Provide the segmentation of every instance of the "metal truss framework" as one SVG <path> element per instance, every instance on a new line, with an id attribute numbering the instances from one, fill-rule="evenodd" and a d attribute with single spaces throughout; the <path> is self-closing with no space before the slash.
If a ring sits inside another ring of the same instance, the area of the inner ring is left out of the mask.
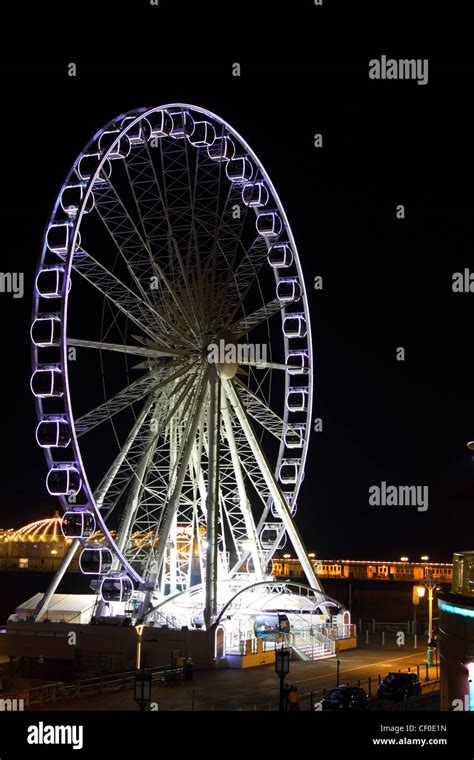
<path id="1" fill-rule="evenodd" d="M 313 589 L 321 590 L 294 521 L 297 495 L 303 477 L 311 420 L 312 378 L 311 331 L 304 282 L 291 229 L 273 185 L 254 152 L 230 126 L 210 112 L 193 106 L 175 104 L 123 114 L 100 131 L 77 159 L 59 195 L 46 231 L 36 284 L 32 333 L 34 373 L 32 380 L 39 420 L 38 435 L 49 465 L 48 488 L 59 497 L 65 514 L 91 516 L 104 537 L 100 549 L 84 531 L 71 535 L 75 546 L 96 554 L 99 582 L 128 578 L 133 585 L 129 596 L 114 600 L 133 607 L 136 619 L 144 619 L 155 606 L 197 587 L 205 590 L 202 605 L 206 626 L 214 625 L 219 613 L 219 583 L 261 583 L 270 578 L 271 558 L 289 536 Z M 224 336 L 227 342 L 265 345 L 269 358 L 265 363 L 249 360 L 229 370 L 224 361 L 210 365 L 207 347 Z M 78 412 L 84 373 L 90 378 L 87 396 L 98 401 Z M 100 477 L 88 475 L 98 451 L 109 460 Z M 54 580 L 37 614 L 39 620 L 59 579 Z M 88 301 L 94 317 L 78 318 Z M 54 429 L 69 439 L 64 445 L 54 438 Z M 110 440 L 115 441 L 116 453 L 110 458 Z M 97 610 L 103 611 L 106 598 L 103 593 Z"/>

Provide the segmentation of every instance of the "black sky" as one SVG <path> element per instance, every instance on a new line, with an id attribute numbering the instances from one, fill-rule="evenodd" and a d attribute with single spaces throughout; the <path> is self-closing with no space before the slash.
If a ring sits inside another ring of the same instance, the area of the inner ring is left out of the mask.
<path id="1" fill-rule="evenodd" d="M 367 77 L 368 59 L 380 53 L 375 49 L 358 65 L 302 64 L 244 64 L 240 79 L 231 77 L 231 64 L 79 64 L 77 79 L 67 78 L 65 63 L 0 67 L 4 113 L 10 114 L 0 122 L 2 244 L 0 250 L 0 272 L 25 272 L 25 296 L 22 300 L 0 293 L 3 399 L 0 474 L 0 527 L 16 527 L 52 513 L 57 506 L 45 491 L 46 464 L 34 438 L 36 419 L 29 387 L 31 296 L 43 229 L 61 183 L 80 149 L 103 124 L 119 113 L 141 106 L 183 101 L 209 108 L 232 124 L 253 147 L 274 182 L 287 213 L 297 243 L 309 293 L 315 361 L 315 415 L 323 419 L 324 431 L 312 435 L 305 479 L 299 500 L 298 523 L 308 546 L 321 556 L 390 559 L 405 554 L 414 559 L 425 553 L 438 560 L 450 560 L 453 551 L 471 547 L 474 464 L 464 443 L 474 437 L 473 357 L 474 294 L 452 294 L 452 273 L 474 266 L 472 66 L 450 65 L 431 60 L 429 85 L 422 87 L 411 81 L 373 82 Z M 368 488 L 383 481 L 397 485 L 429 485 L 429 510 L 422 513 L 411 507 L 374 507 L 368 505 Z M 324 289 L 315 293 L 311 284 L 316 274 L 324 276 Z M 395 220 L 396 204 L 406 205 L 406 220 Z M 396 362 L 396 346 L 406 347 L 406 362 Z M 313 148 L 314 133 L 323 133 L 324 148 Z"/>

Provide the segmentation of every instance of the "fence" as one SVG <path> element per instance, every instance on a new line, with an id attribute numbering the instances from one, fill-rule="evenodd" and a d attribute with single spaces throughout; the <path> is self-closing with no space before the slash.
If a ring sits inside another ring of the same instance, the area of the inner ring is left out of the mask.
<path id="1" fill-rule="evenodd" d="M 109 691 L 116 691 L 135 687 L 136 670 L 126 672 L 85 679 L 72 683 L 58 682 L 24 690 L 17 691 L 6 694 L 0 694 L 0 698 L 4 700 L 23 699 L 25 709 L 37 704 L 54 703 L 71 699 L 77 699 Z M 153 683 L 160 681 L 165 677 L 181 677 L 184 669 L 180 667 L 160 666 L 146 670 L 151 673 Z"/>
<path id="2" fill-rule="evenodd" d="M 427 634 L 427 623 L 422 621 L 410 620 L 406 620 L 398 622 L 388 621 L 378 621 L 373 618 L 368 620 L 359 619 L 357 626 L 358 633 L 362 633 L 368 630 L 370 633 L 383 632 L 397 632 L 401 631 L 407 634 Z M 436 634 L 438 623 L 438 618 L 433 617 L 433 630 Z"/>
<path id="3" fill-rule="evenodd" d="M 332 687 L 312 690 L 300 694 L 300 711 L 314 711 L 320 709 L 314 705 L 321 702 L 329 691 L 337 685 L 344 685 L 363 688 L 369 697 L 369 710 L 408 710 L 421 709 L 420 704 L 429 696 L 434 698 L 439 689 L 439 676 L 438 669 L 435 665 L 431 666 L 424 664 L 391 672 L 408 673 L 416 673 L 421 682 L 422 688 L 422 696 L 409 698 L 398 702 L 387 699 L 382 700 L 376 698 L 377 688 L 385 676 L 379 675 L 351 682 L 343 681 L 339 684 L 335 683 Z M 275 683 L 275 697 L 264 702 L 256 703 L 244 709 L 247 711 L 278 711 L 279 704 L 278 693 L 278 684 Z M 291 685 L 291 677 L 287 681 Z"/>

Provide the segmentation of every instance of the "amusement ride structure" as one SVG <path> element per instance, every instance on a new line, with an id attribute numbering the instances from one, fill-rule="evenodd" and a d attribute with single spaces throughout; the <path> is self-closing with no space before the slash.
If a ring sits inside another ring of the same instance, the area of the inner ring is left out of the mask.
<path id="1" fill-rule="evenodd" d="M 134 624 L 189 626 L 208 629 L 221 623 L 231 628 L 270 613 L 306 627 L 327 623 L 342 607 L 323 592 L 294 520 L 307 454 L 312 412 L 312 352 L 310 318 L 301 265 L 286 214 L 270 178 L 252 149 L 229 124 L 205 109 L 180 103 L 123 113 L 96 134 L 75 161 L 59 193 L 46 228 L 36 280 L 32 329 L 33 369 L 31 384 L 38 414 L 37 439 L 48 461 L 47 490 L 61 502 L 63 535 L 72 540 L 66 556 L 37 609 L 35 618 L 40 621 L 73 556 L 80 550 L 80 566 L 97 595 L 91 619 L 128 616 Z M 303 568 L 308 584 L 277 581 L 272 575 L 272 558 L 288 538 Z M 105 537 L 100 545 L 89 541 L 97 530 Z"/>

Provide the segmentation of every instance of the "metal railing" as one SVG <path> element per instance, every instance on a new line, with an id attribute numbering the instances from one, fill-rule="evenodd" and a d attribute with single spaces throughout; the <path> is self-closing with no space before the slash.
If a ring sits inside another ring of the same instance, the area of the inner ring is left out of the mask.
<path id="1" fill-rule="evenodd" d="M 368 709 L 384 711 L 389 710 L 413 710 L 424 709 L 423 704 L 429 697 L 432 701 L 439 692 L 439 678 L 438 669 L 433 666 L 428 667 L 424 664 L 402 670 L 396 671 L 402 673 L 417 673 L 421 683 L 422 691 L 421 695 L 398 701 L 387 699 L 377 699 L 376 694 L 378 687 L 382 680 L 381 674 L 351 682 L 341 681 L 340 685 L 364 688 L 369 698 Z M 324 698 L 336 685 L 329 687 L 311 690 L 300 694 L 299 709 L 303 711 L 316 711 L 320 709 L 319 704 Z M 241 709 L 247 711 L 277 711 L 279 707 L 277 694 L 278 690 L 275 686 L 275 697 L 246 707 Z"/>
<path id="2" fill-rule="evenodd" d="M 290 636 L 290 643 L 297 649 L 299 649 L 303 646 L 311 646 L 311 658 L 313 658 L 316 650 L 316 653 L 320 652 L 330 654 L 335 654 L 335 640 L 328 637 L 321 631 L 319 631 L 315 628 L 302 628 L 298 630 L 294 630 Z"/>
<path id="3" fill-rule="evenodd" d="M 57 682 L 28 689 L 23 689 L 0 694 L 0 698 L 4 700 L 23 699 L 25 709 L 37 704 L 54 703 L 71 699 L 78 699 L 109 691 L 117 691 L 135 687 L 136 670 L 119 673 L 112 674 L 86 679 L 71 683 Z M 151 673 L 152 683 L 156 683 L 170 676 L 177 678 L 181 677 L 184 669 L 180 667 L 160 666 L 146 670 Z"/>
<path id="4" fill-rule="evenodd" d="M 251 650 L 252 655 L 257 653 L 257 640 L 254 631 L 248 631 L 244 633 L 241 631 L 226 633 L 225 640 L 225 650 L 226 654 L 237 654 L 241 655 L 245 654 L 246 641 L 251 640 L 252 643 Z M 262 639 L 262 646 L 264 652 L 275 648 L 275 642 Z"/>
<path id="5" fill-rule="evenodd" d="M 327 636 L 331 639 L 337 640 L 340 639 L 346 639 L 356 637 L 357 633 L 356 626 L 355 624 L 345 624 L 341 625 L 330 626 L 327 630 Z"/>

